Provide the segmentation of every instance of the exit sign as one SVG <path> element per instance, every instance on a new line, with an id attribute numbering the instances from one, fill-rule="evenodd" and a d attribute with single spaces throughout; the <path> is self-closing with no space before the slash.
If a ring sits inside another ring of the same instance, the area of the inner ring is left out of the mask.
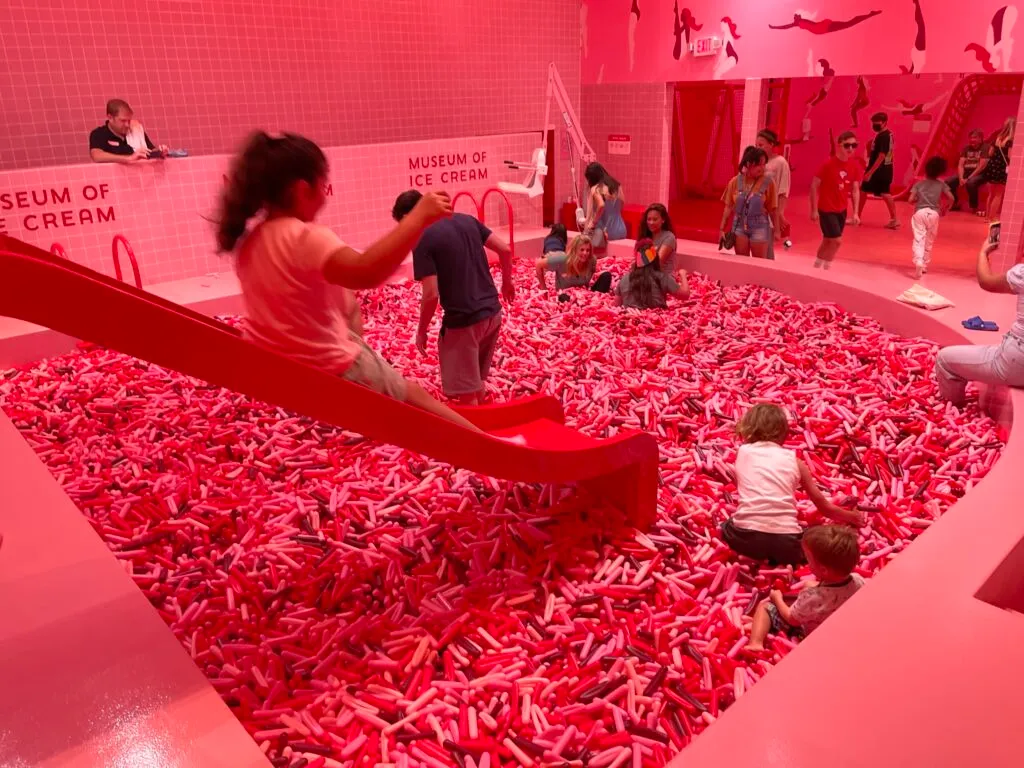
<path id="1" fill-rule="evenodd" d="M 722 42 L 718 37 L 705 37 L 696 39 L 691 45 L 691 50 L 694 56 L 708 56 L 713 55 L 721 48 Z"/>

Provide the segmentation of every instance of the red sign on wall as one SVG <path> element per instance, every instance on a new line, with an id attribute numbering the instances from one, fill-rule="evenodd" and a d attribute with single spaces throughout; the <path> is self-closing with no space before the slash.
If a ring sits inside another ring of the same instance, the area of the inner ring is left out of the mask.
<path id="1" fill-rule="evenodd" d="M 631 137 L 627 134 L 609 134 L 608 139 L 608 155 L 629 155 L 631 151 Z"/>

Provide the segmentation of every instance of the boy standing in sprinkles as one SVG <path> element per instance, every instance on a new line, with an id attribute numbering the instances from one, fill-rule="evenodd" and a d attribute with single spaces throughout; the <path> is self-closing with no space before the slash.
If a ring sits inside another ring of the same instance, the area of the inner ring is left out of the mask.
<path id="1" fill-rule="evenodd" d="M 458 213 L 431 225 L 425 230 L 413 252 L 414 278 L 423 285 L 416 345 L 422 354 L 426 352 L 427 333 L 439 302 L 443 311 L 438 347 L 443 392 L 448 397 L 466 406 L 478 405 L 485 397 L 485 384 L 499 337 L 502 315 L 498 292 L 491 273 L 485 246 L 499 255 L 502 274 L 502 295 L 509 304 L 514 300 L 515 292 L 512 277 L 511 249 L 506 242 L 472 216 Z M 399 195 L 392 210 L 393 218 L 399 223 L 417 206 L 423 196 L 418 190 L 410 190 Z"/>
<path id="2" fill-rule="evenodd" d="M 812 572 L 819 582 L 803 589 L 792 606 L 787 604 L 781 590 L 772 590 L 768 599 L 760 603 L 754 616 L 750 642 L 745 649 L 749 651 L 764 651 L 764 641 L 768 633 L 804 636 L 818 627 L 864 585 L 864 579 L 853 572 L 860 558 L 856 532 L 846 526 L 834 525 L 823 525 L 810 528 L 803 535 L 802 546 Z"/>

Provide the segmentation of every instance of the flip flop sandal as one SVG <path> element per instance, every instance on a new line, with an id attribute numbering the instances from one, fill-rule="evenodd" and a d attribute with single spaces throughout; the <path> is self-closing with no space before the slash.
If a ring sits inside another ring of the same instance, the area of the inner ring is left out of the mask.
<path id="1" fill-rule="evenodd" d="M 962 321 L 962 326 L 968 330 L 981 331 L 998 331 L 998 327 L 995 322 L 982 320 L 979 316 L 975 316 L 966 320 Z"/>

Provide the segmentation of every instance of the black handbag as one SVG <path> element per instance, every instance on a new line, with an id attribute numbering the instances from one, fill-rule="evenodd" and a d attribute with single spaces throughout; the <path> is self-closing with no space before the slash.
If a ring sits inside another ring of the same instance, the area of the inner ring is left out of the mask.
<path id="1" fill-rule="evenodd" d="M 597 278 L 591 286 L 590 290 L 596 292 L 609 293 L 611 289 L 612 275 L 610 272 L 602 272 Z"/>

